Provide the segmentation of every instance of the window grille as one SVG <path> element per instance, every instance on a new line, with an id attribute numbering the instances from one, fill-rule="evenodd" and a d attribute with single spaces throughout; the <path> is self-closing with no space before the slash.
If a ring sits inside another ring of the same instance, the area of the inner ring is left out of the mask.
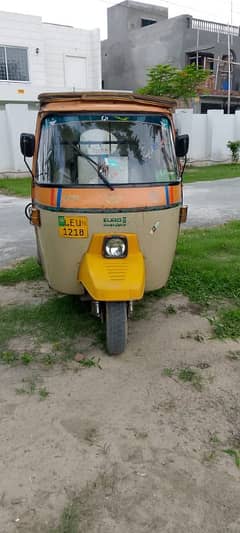
<path id="1" fill-rule="evenodd" d="M 0 80 L 13 81 L 29 81 L 28 59 L 27 54 L 27 49 L 18 47 L 10 46 L 0 46 Z"/>

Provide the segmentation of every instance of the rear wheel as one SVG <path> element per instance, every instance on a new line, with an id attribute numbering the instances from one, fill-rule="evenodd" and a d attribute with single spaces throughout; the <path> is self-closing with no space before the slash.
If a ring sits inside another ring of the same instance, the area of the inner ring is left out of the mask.
<path id="1" fill-rule="evenodd" d="M 127 319 L 127 302 L 106 302 L 106 344 L 109 355 L 117 355 L 122 353 L 125 349 L 127 341 L 128 326 Z"/>

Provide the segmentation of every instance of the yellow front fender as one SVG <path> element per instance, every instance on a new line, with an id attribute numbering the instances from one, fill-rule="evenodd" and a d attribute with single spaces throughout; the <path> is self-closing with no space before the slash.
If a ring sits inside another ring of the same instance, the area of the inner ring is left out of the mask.
<path id="1" fill-rule="evenodd" d="M 90 243 L 88 250 L 83 257 L 79 270 L 78 279 L 93 299 L 99 301 L 123 301 L 138 300 L 142 298 L 144 292 L 145 282 L 145 270 L 144 259 L 139 247 L 137 236 L 134 234 L 120 234 L 128 240 L 128 255 L 124 258 L 105 258 L 103 255 L 103 244 L 104 238 L 113 235 L 99 234 L 94 234 Z"/>

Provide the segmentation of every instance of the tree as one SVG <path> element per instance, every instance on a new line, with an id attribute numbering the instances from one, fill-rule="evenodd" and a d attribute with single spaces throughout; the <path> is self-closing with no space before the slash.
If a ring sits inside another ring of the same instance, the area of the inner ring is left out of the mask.
<path id="1" fill-rule="evenodd" d="M 181 70 L 171 65 L 162 65 L 160 64 L 148 69 L 148 81 L 146 86 L 137 90 L 141 94 L 159 96 L 167 96 L 175 98 L 175 99 L 182 98 L 186 100 L 195 96 L 198 94 L 199 86 L 209 77 L 210 73 L 208 70 L 196 69 L 196 65 L 188 65 Z"/>

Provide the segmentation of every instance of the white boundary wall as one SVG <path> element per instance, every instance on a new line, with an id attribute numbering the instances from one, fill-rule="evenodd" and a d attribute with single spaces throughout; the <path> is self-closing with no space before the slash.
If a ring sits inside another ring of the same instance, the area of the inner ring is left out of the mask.
<path id="1" fill-rule="evenodd" d="M 6 104 L 0 103 L 0 172 L 4 173 L 11 172 L 26 172 L 26 176 L 28 174 L 20 149 L 20 133 L 25 132 L 30 133 L 34 133 L 37 113 L 37 107 L 36 103 L 12 103 Z"/>
<path id="2" fill-rule="evenodd" d="M 188 156 L 188 161 L 198 163 L 211 162 L 209 163 L 231 161 L 231 154 L 226 145 L 229 140 L 240 140 L 240 110 L 231 115 L 224 115 L 221 110 L 212 110 L 205 114 L 194 114 L 192 109 L 182 109 L 175 112 L 175 124 L 179 134 L 187 133 L 190 137 L 190 146 Z M 34 133 L 37 113 L 37 106 L 36 102 L 16 102 L 12 103 L 0 103 L 0 173 L 15 172 L 27 172 L 20 151 L 19 144 L 20 132 Z"/>
<path id="3" fill-rule="evenodd" d="M 190 143 L 188 157 L 188 161 L 198 163 L 208 162 L 212 163 L 217 162 L 226 162 L 231 161 L 231 153 L 227 146 L 227 141 L 233 141 L 240 140 L 240 110 L 234 114 L 228 115 L 224 114 L 222 110 L 211 110 L 206 114 L 194 114 L 192 109 L 177 109 L 175 115 L 175 125 L 179 134 L 189 133 Z"/>

